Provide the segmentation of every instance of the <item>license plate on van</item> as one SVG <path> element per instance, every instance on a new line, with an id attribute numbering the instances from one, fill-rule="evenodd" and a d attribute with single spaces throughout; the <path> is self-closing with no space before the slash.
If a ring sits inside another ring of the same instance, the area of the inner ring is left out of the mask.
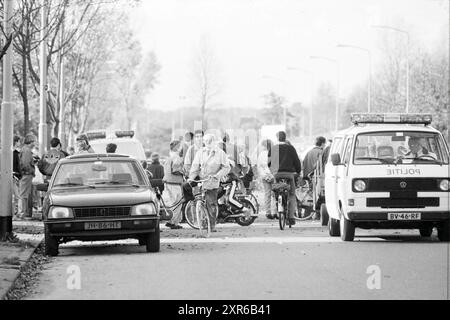
<path id="1" fill-rule="evenodd" d="M 421 220 L 421 213 L 389 213 L 388 216 L 388 220 L 393 221 L 414 221 Z"/>
<path id="2" fill-rule="evenodd" d="M 121 229 L 121 222 L 96 222 L 92 223 L 85 223 L 85 230 L 104 230 Z"/>

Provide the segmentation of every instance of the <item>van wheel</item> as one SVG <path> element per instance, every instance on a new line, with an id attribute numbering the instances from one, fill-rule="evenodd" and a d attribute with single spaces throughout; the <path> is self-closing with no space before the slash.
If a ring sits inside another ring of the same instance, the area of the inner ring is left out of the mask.
<path id="1" fill-rule="evenodd" d="M 44 244 L 45 246 L 45 255 L 50 256 L 57 256 L 59 252 L 59 243 L 57 238 L 50 236 L 50 233 L 48 225 L 46 225 L 44 230 L 45 234 Z"/>
<path id="2" fill-rule="evenodd" d="M 329 218 L 328 224 L 329 234 L 332 237 L 336 237 L 340 236 L 340 230 L 339 221 L 332 218 Z"/>
<path id="3" fill-rule="evenodd" d="M 421 236 L 424 237 L 431 237 L 431 236 L 433 232 L 433 227 L 423 227 L 419 229 L 420 233 Z"/>
<path id="4" fill-rule="evenodd" d="M 325 203 L 322 203 L 320 209 L 320 221 L 322 226 L 326 226 L 328 225 L 329 217 L 326 205 Z"/>
<path id="5" fill-rule="evenodd" d="M 438 237 L 440 241 L 445 242 L 449 242 L 450 223 L 450 221 L 448 220 L 447 220 L 441 224 L 438 228 Z"/>
<path id="6" fill-rule="evenodd" d="M 354 224 L 350 220 L 346 219 L 344 215 L 342 215 L 340 221 L 340 229 L 341 237 L 342 241 L 348 241 L 350 242 L 354 240 L 355 232 L 355 228 Z"/>
<path id="7" fill-rule="evenodd" d="M 160 231 L 159 224 L 158 222 L 155 230 L 156 231 L 149 234 L 148 235 L 146 239 L 146 251 L 149 252 L 159 252 L 160 250 Z"/>

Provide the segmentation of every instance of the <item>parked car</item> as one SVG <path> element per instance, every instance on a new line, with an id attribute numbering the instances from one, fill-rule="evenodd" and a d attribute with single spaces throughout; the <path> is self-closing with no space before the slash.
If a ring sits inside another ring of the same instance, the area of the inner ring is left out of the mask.
<path id="1" fill-rule="evenodd" d="M 160 228 L 159 205 L 144 169 L 137 160 L 126 155 L 108 154 L 83 154 L 69 157 L 59 162 L 49 183 L 39 186 L 40 190 L 46 192 L 43 208 L 43 214 L 45 229 L 45 254 L 53 256 L 57 255 L 59 244 L 75 240 L 88 241 L 113 240 L 132 238 L 139 240 L 139 245 L 146 245 L 147 252 L 158 252 L 160 248 Z"/>

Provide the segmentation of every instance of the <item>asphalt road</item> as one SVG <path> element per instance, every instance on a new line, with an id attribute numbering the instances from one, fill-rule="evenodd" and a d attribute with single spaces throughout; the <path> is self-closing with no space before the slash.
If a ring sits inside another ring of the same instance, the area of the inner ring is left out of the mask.
<path id="1" fill-rule="evenodd" d="M 416 230 L 357 230 L 356 242 L 344 243 L 338 238 L 329 238 L 327 230 L 316 223 L 305 223 L 290 230 L 280 231 L 276 223 L 260 219 L 259 223 L 247 228 L 232 225 L 220 226 L 218 232 L 208 239 L 197 238 L 194 230 L 188 229 L 174 231 L 163 228 L 161 253 L 149 254 L 133 240 L 101 243 L 87 243 L 73 242 L 62 246 L 58 257 L 51 259 L 40 278 L 37 288 L 30 294 L 29 299 L 167 299 L 171 300 L 216 299 L 234 300 L 275 299 L 449 299 L 449 244 L 439 242 L 434 233 L 431 239 L 421 238 Z"/>

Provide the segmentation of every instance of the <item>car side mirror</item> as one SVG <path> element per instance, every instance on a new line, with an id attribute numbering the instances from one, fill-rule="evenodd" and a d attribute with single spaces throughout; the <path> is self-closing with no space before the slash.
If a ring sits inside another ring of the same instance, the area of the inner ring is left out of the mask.
<path id="1" fill-rule="evenodd" d="M 331 161 L 333 165 L 333 166 L 337 166 L 342 165 L 341 160 L 341 158 L 339 154 L 332 154 L 331 157 Z"/>
<path id="2" fill-rule="evenodd" d="M 142 161 L 142 165 L 144 169 L 147 169 L 148 168 L 148 164 L 147 161 Z"/>
<path id="3" fill-rule="evenodd" d="M 37 190 L 41 192 L 48 192 L 48 190 L 49 184 L 45 183 L 47 184 L 38 184 L 37 186 Z"/>

